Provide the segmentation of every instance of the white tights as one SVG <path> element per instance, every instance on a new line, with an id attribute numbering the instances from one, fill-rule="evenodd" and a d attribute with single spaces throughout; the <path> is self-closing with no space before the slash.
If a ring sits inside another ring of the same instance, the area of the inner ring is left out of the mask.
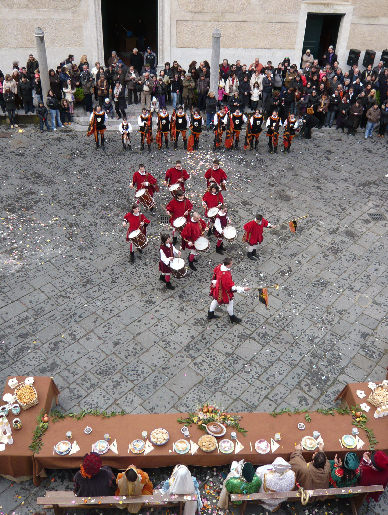
<path id="1" fill-rule="evenodd" d="M 252 252 L 252 251 L 257 249 L 258 245 L 257 244 L 255 245 L 249 245 L 248 248 L 248 252 Z"/>
<path id="2" fill-rule="evenodd" d="M 227 304 L 225 304 L 229 315 L 232 316 L 234 312 L 233 311 L 233 299 Z M 216 308 L 219 304 L 216 299 L 213 299 L 213 300 L 210 305 L 209 311 L 212 312 L 214 312 Z"/>

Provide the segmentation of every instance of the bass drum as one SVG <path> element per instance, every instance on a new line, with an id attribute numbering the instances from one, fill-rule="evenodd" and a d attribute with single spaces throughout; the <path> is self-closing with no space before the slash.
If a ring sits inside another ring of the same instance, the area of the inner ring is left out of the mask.
<path id="1" fill-rule="evenodd" d="M 186 275 L 187 271 L 186 266 L 185 268 L 185 263 L 184 259 L 180 258 L 175 258 L 171 261 L 170 265 L 171 271 L 173 276 L 178 279 L 182 278 Z"/>
<path id="2" fill-rule="evenodd" d="M 148 239 L 140 229 L 131 232 L 128 236 L 129 240 L 138 248 L 140 249 L 144 249 L 148 243 Z"/>
<path id="3" fill-rule="evenodd" d="M 230 225 L 229 225 L 225 227 L 223 231 L 223 236 L 224 236 L 226 240 L 231 241 L 235 239 L 237 235 L 237 233 L 236 228 Z"/>
<path id="4" fill-rule="evenodd" d="M 194 245 L 195 249 L 202 252 L 208 250 L 209 246 L 209 241 L 206 237 L 200 236 L 194 243 Z"/>

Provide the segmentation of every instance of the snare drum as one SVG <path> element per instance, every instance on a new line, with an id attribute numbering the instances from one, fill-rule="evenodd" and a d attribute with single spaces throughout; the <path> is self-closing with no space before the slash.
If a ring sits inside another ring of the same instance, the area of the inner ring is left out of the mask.
<path id="1" fill-rule="evenodd" d="M 148 242 L 148 239 L 140 229 L 131 232 L 128 236 L 129 239 L 136 247 L 141 249 L 145 248 Z"/>
<path id="2" fill-rule="evenodd" d="M 209 241 L 206 237 L 200 236 L 196 241 L 195 239 L 194 245 L 195 249 L 199 251 L 206 251 L 209 247 Z"/>
<path id="3" fill-rule="evenodd" d="M 186 275 L 187 271 L 186 266 L 185 268 L 185 263 L 184 259 L 180 258 L 175 258 L 170 262 L 170 266 L 171 270 L 173 276 L 178 279 L 183 277 Z"/>
<path id="4" fill-rule="evenodd" d="M 224 228 L 223 233 L 223 237 L 224 235 L 225 239 L 230 241 L 235 239 L 237 234 L 236 228 L 230 225 L 228 225 Z"/>
<path id="5" fill-rule="evenodd" d="M 207 217 L 210 218 L 216 218 L 214 217 L 218 214 L 219 210 L 217 207 L 213 207 L 213 208 L 208 209 L 207 213 Z"/>
<path id="6" fill-rule="evenodd" d="M 173 222 L 173 227 L 177 229 L 180 232 L 182 232 L 183 228 L 185 225 L 187 221 L 185 217 L 177 217 Z"/>
<path id="7" fill-rule="evenodd" d="M 180 183 L 176 183 L 170 186 L 169 187 L 169 191 L 173 193 L 177 190 L 180 189 L 181 185 Z"/>
<path id="8" fill-rule="evenodd" d="M 146 188 L 142 188 L 135 193 L 135 198 L 139 201 L 146 207 L 149 209 L 154 206 L 154 201 L 152 197 Z"/>

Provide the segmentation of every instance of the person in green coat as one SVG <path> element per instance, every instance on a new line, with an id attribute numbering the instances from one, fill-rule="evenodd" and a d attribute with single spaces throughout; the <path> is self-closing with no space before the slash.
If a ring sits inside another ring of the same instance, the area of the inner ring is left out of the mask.
<path id="1" fill-rule="evenodd" d="M 352 487 L 357 485 L 360 477 L 360 461 L 357 455 L 352 452 L 347 452 L 343 461 L 335 455 L 334 460 L 329 460 L 331 469 L 330 482 L 329 486 L 332 488 L 339 488 Z M 351 497 L 353 494 L 344 494 L 339 497 Z"/>
<path id="2" fill-rule="evenodd" d="M 237 477 L 232 477 L 227 480 L 225 484 L 225 487 L 229 494 L 242 494 L 246 495 L 259 492 L 261 485 L 261 480 L 255 473 L 254 468 L 252 464 L 247 462 L 242 466 L 241 476 Z M 235 504 L 242 504 L 242 500 L 234 503 Z"/>

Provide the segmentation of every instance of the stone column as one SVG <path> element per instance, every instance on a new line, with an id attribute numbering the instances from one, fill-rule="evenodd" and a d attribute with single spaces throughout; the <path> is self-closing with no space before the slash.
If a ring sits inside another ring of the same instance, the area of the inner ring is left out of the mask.
<path id="1" fill-rule="evenodd" d="M 217 100 L 217 96 L 219 77 L 220 52 L 220 43 L 221 33 L 219 29 L 215 29 L 212 34 L 212 52 L 211 57 L 210 80 L 210 90 L 214 92 Z"/>
<path id="2" fill-rule="evenodd" d="M 35 30 L 35 35 L 37 51 L 37 57 L 39 64 L 40 77 L 41 81 L 43 102 L 46 103 L 47 94 L 50 88 L 47 59 L 45 43 L 43 30 L 39 26 Z"/>

